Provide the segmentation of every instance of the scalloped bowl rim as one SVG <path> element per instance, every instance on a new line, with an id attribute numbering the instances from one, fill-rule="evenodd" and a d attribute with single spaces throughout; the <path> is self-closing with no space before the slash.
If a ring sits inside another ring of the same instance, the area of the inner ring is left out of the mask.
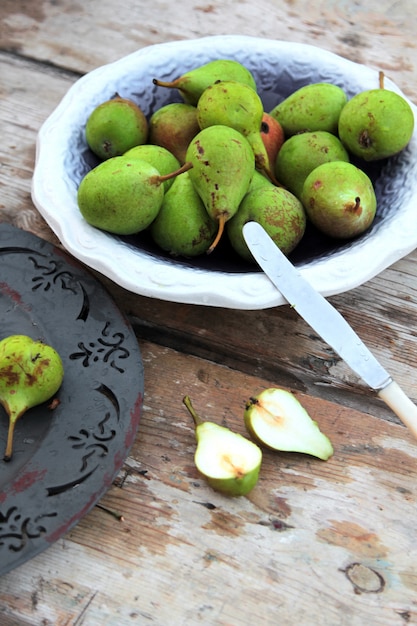
<path id="1" fill-rule="evenodd" d="M 286 304 L 285 300 L 264 274 L 258 271 L 243 273 L 214 271 L 182 265 L 130 247 L 114 237 L 87 224 L 79 212 L 76 200 L 76 187 L 66 168 L 66 149 L 75 129 L 86 122 L 86 102 L 99 104 L 102 82 L 116 80 L 120 72 L 134 72 L 141 63 L 149 64 L 153 58 L 170 58 L 179 51 L 191 55 L 195 52 L 206 55 L 208 60 L 221 54 L 233 58 L 238 49 L 248 49 L 254 54 L 280 58 L 296 54 L 307 59 L 310 64 L 331 64 L 342 72 L 355 74 L 365 84 L 378 86 L 378 72 L 328 51 L 311 45 L 248 36 L 226 35 L 163 43 L 145 47 L 118 60 L 93 70 L 76 81 L 41 127 L 37 138 L 35 167 L 32 182 L 32 198 L 37 209 L 65 247 L 73 256 L 129 291 L 141 295 L 168 301 L 238 309 L 261 309 Z M 318 259 L 299 267 L 301 274 L 325 297 L 350 290 L 364 283 L 417 247 L 417 213 L 412 196 L 402 205 L 395 223 L 395 231 L 402 235 L 394 238 L 392 228 L 378 228 L 374 237 L 368 239 L 366 259 L 362 247 L 353 245 L 326 258 Z M 416 118 L 417 108 L 391 80 L 385 78 L 385 86 L 403 96 L 411 106 Z M 417 158 L 417 139 L 415 131 L 408 148 Z"/>

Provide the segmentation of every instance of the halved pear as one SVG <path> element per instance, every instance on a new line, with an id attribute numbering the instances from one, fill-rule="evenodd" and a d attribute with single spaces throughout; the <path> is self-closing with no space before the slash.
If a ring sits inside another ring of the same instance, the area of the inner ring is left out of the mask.
<path id="1" fill-rule="evenodd" d="M 268 447 L 275 450 L 306 453 L 317 457 L 326 461 L 334 453 L 332 445 L 328 437 L 321 432 L 318 425 L 310 416 L 298 400 L 291 392 L 278 388 L 269 388 L 249 400 L 246 404 L 244 415 L 244 419 L 247 430 L 255 440 Z"/>
<path id="2" fill-rule="evenodd" d="M 188 395 L 182 400 L 194 419 L 197 444 L 194 459 L 196 467 L 212 488 L 226 495 L 233 496 L 239 496 L 246 495 L 257 483 L 262 460 L 262 452 L 258 445 L 239 434 L 227 428 L 208 421 L 202 421 L 193 409 L 190 399 Z"/>

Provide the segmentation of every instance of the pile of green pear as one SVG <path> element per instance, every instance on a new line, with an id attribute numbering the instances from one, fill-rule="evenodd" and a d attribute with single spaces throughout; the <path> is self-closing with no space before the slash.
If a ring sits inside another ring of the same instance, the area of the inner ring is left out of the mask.
<path id="1" fill-rule="evenodd" d="M 81 179 L 77 197 L 79 209 L 87 222 L 93 226 L 117 235 L 133 235 L 145 231 L 160 249 L 175 257 L 192 257 L 213 252 L 222 238 L 244 261 L 255 262 L 241 233 L 246 221 L 258 221 L 285 254 L 289 255 L 305 237 L 308 223 L 330 238 L 343 239 L 356 237 L 369 229 L 376 215 L 377 201 L 373 184 L 365 169 L 366 163 L 391 157 L 407 147 L 414 131 L 414 114 L 408 102 L 397 93 L 385 88 L 382 73 L 378 84 L 349 98 L 340 86 L 325 82 L 305 84 L 266 112 L 252 72 L 236 60 L 217 59 L 195 68 L 169 82 L 156 78 L 152 81 L 158 88 L 175 90 L 181 97 L 181 102 L 169 102 L 146 115 L 135 102 L 118 94 L 94 108 L 88 116 L 85 128 L 86 142 L 100 162 Z"/>
<path id="2" fill-rule="evenodd" d="M 13 441 L 16 422 L 30 409 L 44 403 L 49 400 L 57 393 L 63 382 L 64 370 L 62 360 L 58 352 L 50 345 L 25 335 L 11 335 L 0 341 L 0 404 L 4 407 L 9 419 L 8 435 L 4 455 L 4 461 L 10 461 L 13 453 Z"/>
<path id="3" fill-rule="evenodd" d="M 249 399 L 246 403 L 243 415 L 244 424 L 251 438 L 250 440 L 237 432 L 211 421 L 204 421 L 194 409 L 189 396 L 184 396 L 183 401 L 193 419 L 197 444 L 194 456 L 195 467 L 214 490 L 229 496 L 245 496 L 257 485 L 260 474 L 263 455 L 262 448 L 285 452 L 296 452 L 310 455 L 326 461 L 333 455 L 334 451 L 330 441 L 293 393 L 285 389 L 275 387 L 266 389 Z"/>

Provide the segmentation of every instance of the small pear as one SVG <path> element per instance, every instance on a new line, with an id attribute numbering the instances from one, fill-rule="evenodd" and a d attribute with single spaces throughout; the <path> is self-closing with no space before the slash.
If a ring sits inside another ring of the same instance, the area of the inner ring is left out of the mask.
<path id="1" fill-rule="evenodd" d="M 9 417 L 9 428 L 4 460 L 9 462 L 12 457 L 14 428 L 17 420 L 28 410 L 49 400 L 58 390 L 62 384 L 64 373 L 62 361 L 59 354 L 53 347 L 24 335 L 11 335 L 0 341 L 0 402 L 5 409 Z"/>
<path id="2" fill-rule="evenodd" d="M 267 171 L 269 175 L 273 177 L 269 164 L 269 156 L 261 135 L 261 130 L 264 113 L 263 104 L 257 92 L 247 85 L 234 81 L 218 81 L 206 89 L 201 96 L 197 105 L 197 118 L 201 129 L 216 125 L 224 125 L 235 129 L 244 135 L 252 147 L 254 153 L 256 166 L 258 169 Z"/>
<path id="3" fill-rule="evenodd" d="M 196 105 L 201 95 L 206 88 L 218 81 L 229 80 L 234 80 L 249 85 L 252 89 L 256 90 L 256 83 L 254 78 L 250 71 L 238 61 L 227 59 L 216 59 L 193 69 L 187 72 L 173 81 L 168 82 L 156 79 L 153 79 L 153 83 L 159 86 L 178 89 L 185 102 L 191 104 Z"/>
<path id="4" fill-rule="evenodd" d="M 390 90 L 377 88 L 360 92 L 348 101 L 341 112 L 338 125 L 338 129 L 340 140 L 351 153 L 368 161 L 375 161 L 393 156 L 405 148 L 411 139 L 414 128 L 414 114 L 408 102 L 400 95 Z"/>
<path id="5" fill-rule="evenodd" d="M 169 178 L 181 174 L 181 168 L 163 177 L 156 168 L 146 161 L 136 158 L 131 158 L 124 156 L 117 156 L 102 162 L 87 173 L 80 183 L 77 195 L 78 205 L 81 213 L 86 221 L 93 226 L 111 233 L 121 235 L 128 235 L 137 233 L 147 228 L 155 218 L 159 211 L 164 197 L 164 182 Z"/>
<path id="6" fill-rule="evenodd" d="M 332 161 L 318 166 L 307 176 L 304 182 L 301 199 L 309 219 L 320 231 L 331 237 L 343 239 L 353 238 L 361 234 L 370 227 L 376 214 L 377 202 L 372 182 L 365 172 L 351 163 L 340 161 Z"/>
<path id="7" fill-rule="evenodd" d="M 255 261 L 245 241 L 242 230 L 245 223 L 255 221 L 262 225 L 279 248 L 287 255 L 294 250 L 303 237 L 306 227 L 306 214 L 302 203 L 288 190 L 275 186 L 271 183 L 265 184 L 260 182 L 243 199 L 236 214 L 230 220 L 226 226 L 227 235 L 234 250 L 244 259 L 250 262 Z"/>
<path id="8" fill-rule="evenodd" d="M 205 477 L 209 485 L 214 489 L 226 495 L 233 496 L 243 496 L 250 492 L 258 481 L 262 458 L 262 452 L 258 445 L 239 434 L 227 428 L 208 421 L 201 420 L 194 410 L 189 397 L 185 396 L 183 401 L 194 420 L 197 445 L 194 458 L 195 464 L 200 473 Z"/>
<path id="9" fill-rule="evenodd" d="M 328 437 L 321 432 L 318 425 L 310 416 L 295 396 L 289 391 L 278 388 L 270 388 L 264 390 L 256 396 L 249 399 L 245 406 L 244 417 L 245 424 L 250 435 L 258 442 L 274 450 L 305 453 L 326 460 L 333 455 L 333 447 Z"/>
<path id="10" fill-rule="evenodd" d="M 331 83 L 313 83 L 304 86 L 295 91 L 272 109 L 270 113 L 281 125 L 287 138 L 299 132 L 324 130 L 337 135 L 339 117 L 342 110 L 347 101 L 347 96 L 343 89 Z"/>
<path id="11" fill-rule="evenodd" d="M 197 118 L 197 110 L 195 106 L 185 103 L 178 103 L 174 102 L 163 106 L 156 110 L 151 116 L 149 122 L 149 143 L 165 147 L 168 150 L 177 158 L 181 165 L 185 162 L 185 157 L 188 146 L 191 141 L 200 130 Z"/>
<path id="12" fill-rule="evenodd" d="M 325 162 L 338 160 L 347 162 L 350 160 L 348 153 L 338 137 L 326 131 L 315 131 L 302 133 L 291 136 L 284 143 L 277 156 L 275 164 L 275 174 L 278 180 L 290 191 L 300 199 L 304 182 L 308 174 L 319 165 Z"/>
<path id="13" fill-rule="evenodd" d="M 117 96 L 97 106 L 88 117 L 85 128 L 86 141 L 92 151 L 102 160 L 121 155 L 133 146 L 146 143 L 148 135 L 148 122 L 143 112 L 137 104 L 131 100 Z"/>
<path id="14" fill-rule="evenodd" d="M 134 147 L 127 151 L 123 156 L 130 158 L 137 158 L 147 162 L 154 166 L 163 177 L 181 168 L 181 165 L 177 158 L 168 150 L 161 146 L 149 144 L 143 144 Z M 168 177 L 164 182 L 164 189 L 166 193 L 176 179 L 177 177 Z"/>
<path id="15" fill-rule="evenodd" d="M 269 159 L 269 169 L 272 173 L 275 167 L 275 163 L 279 152 L 285 140 L 285 137 L 283 129 L 280 123 L 268 113 L 264 112 L 260 129 L 261 137 L 266 149 Z"/>
<path id="16" fill-rule="evenodd" d="M 240 204 L 249 187 L 255 168 L 254 156 L 251 146 L 243 135 L 234 129 L 223 125 L 215 125 L 201 130 L 191 143 L 187 151 L 186 160 L 192 167 L 189 171 L 190 178 L 197 192 L 200 196 L 209 215 L 218 222 L 218 232 L 207 252 L 212 252 L 217 245 L 223 233 L 225 224 L 237 211 Z"/>
<path id="17" fill-rule="evenodd" d="M 188 171 L 175 178 L 171 187 L 166 193 L 160 210 L 150 227 L 150 233 L 155 243 L 161 248 L 174 256 L 193 257 L 207 252 L 215 236 L 217 229 L 217 222 L 209 216 L 201 199 L 194 187 Z"/>

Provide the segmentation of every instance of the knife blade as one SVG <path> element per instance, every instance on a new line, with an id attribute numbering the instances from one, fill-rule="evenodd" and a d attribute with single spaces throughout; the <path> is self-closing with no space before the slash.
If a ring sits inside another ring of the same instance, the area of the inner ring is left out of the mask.
<path id="1" fill-rule="evenodd" d="M 387 371 L 379 362 L 344 318 L 327 299 L 317 292 L 282 252 L 260 224 L 256 222 L 247 222 L 243 228 L 243 235 L 250 250 L 258 264 L 293 309 L 305 320 L 369 387 L 376 391 L 378 396 L 383 400 L 410 430 L 417 440 L 417 407 L 393 379 Z"/>

